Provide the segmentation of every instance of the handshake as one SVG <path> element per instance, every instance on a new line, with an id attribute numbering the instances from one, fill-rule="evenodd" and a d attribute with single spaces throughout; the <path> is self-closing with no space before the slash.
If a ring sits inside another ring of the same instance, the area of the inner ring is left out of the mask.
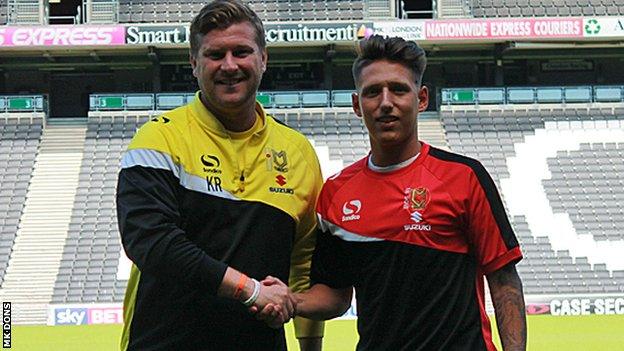
<path id="1" fill-rule="evenodd" d="M 248 307 L 249 312 L 255 315 L 256 319 L 263 321 L 271 328 L 279 328 L 296 315 L 297 309 L 297 299 L 293 293 L 284 282 L 277 278 L 269 276 L 260 281 L 250 278 L 243 274 L 240 278 L 233 297 Z M 253 284 L 253 290 L 250 289 Z"/>

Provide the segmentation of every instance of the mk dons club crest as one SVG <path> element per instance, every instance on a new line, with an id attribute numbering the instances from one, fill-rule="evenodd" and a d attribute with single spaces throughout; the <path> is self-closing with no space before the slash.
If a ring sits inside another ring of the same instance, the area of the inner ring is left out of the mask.
<path id="1" fill-rule="evenodd" d="M 424 211 L 430 199 L 430 195 L 428 189 L 423 187 L 416 188 L 408 188 L 405 190 L 404 205 L 404 209 L 408 210 L 410 214 L 410 220 L 414 223 L 406 224 L 404 226 L 404 230 L 409 231 L 431 231 L 431 226 L 424 221 L 422 211 Z"/>
<path id="2" fill-rule="evenodd" d="M 266 161 L 266 166 L 268 171 L 274 169 L 279 172 L 288 172 L 288 160 L 286 152 L 282 150 L 279 152 L 273 149 L 267 148 L 265 151 L 267 160 Z"/>
<path id="3" fill-rule="evenodd" d="M 429 193 L 427 189 L 423 187 L 418 187 L 420 188 L 409 189 L 409 209 L 412 211 L 420 211 L 424 210 L 429 200 Z"/>

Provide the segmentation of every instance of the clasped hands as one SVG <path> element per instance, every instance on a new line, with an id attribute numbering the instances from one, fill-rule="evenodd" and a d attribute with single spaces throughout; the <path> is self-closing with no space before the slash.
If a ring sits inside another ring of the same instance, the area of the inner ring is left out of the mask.
<path id="1" fill-rule="evenodd" d="M 250 312 L 255 315 L 256 319 L 263 321 L 271 328 L 279 328 L 296 315 L 297 300 L 286 284 L 279 279 L 268 275 L 265 279 L 260 282 L 261 286 L 259 295 L 253 306 L 249 307 Z"/>

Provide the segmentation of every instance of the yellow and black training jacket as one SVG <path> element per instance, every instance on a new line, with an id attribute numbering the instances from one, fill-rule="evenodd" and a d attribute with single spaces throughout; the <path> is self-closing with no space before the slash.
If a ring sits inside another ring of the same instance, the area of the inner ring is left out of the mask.
<path id="1" fill-rule="evenodd" d="M 310 260 L 315 242 L 315 202 L 322 183 L 319 165 L 313 148 L 304 136 L 273 119 L 257 104 L 256 111 L 261 123 L 249 138 L 241 153 L 236 151 L 230 135 L 201 102 L 198 93 L 193 102 L 157 117 L 140 128 L 123 157 L 117 192 L 117 212 L 123 247 L 133 263 L 124 302 L 124 325 L 120 350 L 281 350 L 286 348 L 283 329 L 274 330 L 254 318 L 241 303 L 231 299 L 217 297 L 216 293 L 228 265 L 259 280 L 271 275 L 288 282 L 293 291 L 301 291 L 309 286 Z M 296 322 L 298 336 L 322 336 L 322 325 L 300 319 Z"/>

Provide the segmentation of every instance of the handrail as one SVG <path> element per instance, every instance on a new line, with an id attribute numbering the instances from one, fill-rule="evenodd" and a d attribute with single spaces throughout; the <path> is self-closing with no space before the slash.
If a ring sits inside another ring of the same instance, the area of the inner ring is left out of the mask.
<path id="1" fill-rule="evenodd" d="M 90 94 L 90 111 L 123 110 L 134 110 L 138 109 L 159 110 L 168 110 L 185 104 L 193 100 L 194 93 L 179 92 L 179 93 L 137 94 Z M 258 92 L 257 99 L 265 108 L 293 108 L 316 107 L 339 107 L 350 106 L 350 100 L 346 100 L 345 95 L 351 96 L 352 91 L 346 90 L 329 91 L 327 90 L 319 90 L 315 91 L 289 91 L 267 92 Z"/>

